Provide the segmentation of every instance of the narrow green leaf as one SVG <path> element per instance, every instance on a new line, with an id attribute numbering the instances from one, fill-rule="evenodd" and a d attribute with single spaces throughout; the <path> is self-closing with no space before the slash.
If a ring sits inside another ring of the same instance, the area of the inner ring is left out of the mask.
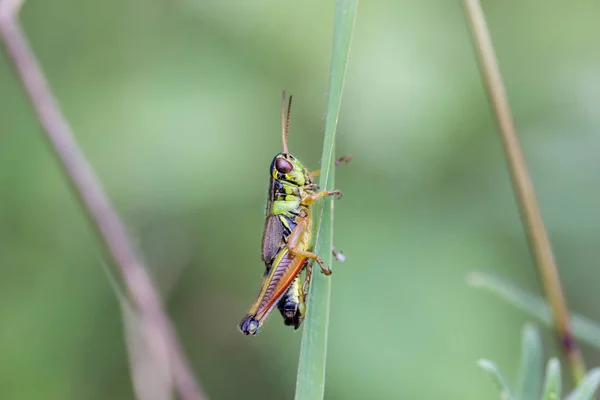
<path id="1" fill-rule="evenodd" d="M 308 297 L 307 314 L 304 326 L 297 377 L 295 400 L 323 399 L 325 387 L 325 373 L 331 285 L 331 277 L 327 277 L 318 272 L 318 267 L 313 274 Z M 334 175 L 333 170 L 335 137 L 352 35 L 359 0 L 336 0 L 333 40 L 325 131 L 319 185 L 322 189 L 331 190 L 334 184 Z M 316 204 L 314 231 L 316 245 L 315 252 L 321 256 L 327 265 L 332 265 L 333 232 L 333 202 L 331 198 L 326 198 Z"/>
<path id="2" fill-rule="evenodd" d="M 567 396 L 566 400 L 592 400 L 595 392 L 600 384 L 600 368 L 595 368 L 590 370 L 583 380 L 579 386 L 575 389 Z"/>
<path id="3" fill-rule="evenodd" d="M 482 359 L 478 361 L 478 366 L 488 373 L 496 387 L 500 392 L 500 400 L 516 400 L 515 396 L 507 381 L 500 370 L 495 363 L 486 359 Z"/>
<path id="4" fill-rule="evenodd" d="M 552 327 L 552 321 L 550 308 L 544 300 L 540 297 L 524 291 L 513 284 L 501 278 L 488 274 L 477 272 L 470 274 L 467 280 L 469 284 L 475 287 L 485 289 L 497 295 L 505 300 L 538 320 L 548 327 Z M 600 325 L 597 323 L 579 314 L 574 313 L 570 313 L 573 331 L 577 339 L 596 348 L 600 349 Z"/>
<path id="5" fill-rule="evenodd" d="M 517 390 L 517 395 L 520 400 L 538 400 L 539 396 L 543 365 L 542 356 L 542 345 L 540 335 L 538 329 L 531 324 L 526 324 L 523 329 L 522 338 L 521 360 Z"/>
<path id="6" fill-rule="evenodd" d="M 547 365 L 542 400 L 560 400 L 562 393 L 561 378 L 561 374 L 560 363 L 558 359 L 554 358 L 549 360 Z"/>

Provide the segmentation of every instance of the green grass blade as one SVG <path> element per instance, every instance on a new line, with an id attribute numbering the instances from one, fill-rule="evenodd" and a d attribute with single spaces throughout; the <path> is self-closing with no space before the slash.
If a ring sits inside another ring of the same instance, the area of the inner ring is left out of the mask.
<path id="1" fill-rule="evenodd" d="M 523 329 L 522 340 L 521 360 L 517 390 L 517 395 L 520 400 L 539 400 L 540 384 L 542 377 L 543 362 L 542 357 L 542 345 L 539 331 L 536 327 L 527 323 Z"/>
<path id="2" fill-rule="evenodd" d="M 295 400 L 323 399 L 325 387 L 325 371 L 330 301 L 331 277 L 323 276 L 316 267 L 312 278 L 307 307 L 307 314 L 304 327 L 299 361 Z M 326 121 L 319 186 L 323 189 L 332 190 L 334 182 L 333 168 L 335 135 L 351 41 L 358 4 L 358 0 L 335 0 L 335 18 Z M 327 265 L 331 266 L 333 241 L 333 200 L 327 197 L 315 205 L 315 222 L 314 226 L 315 250 L 324 260 Z"/>
<path id="3" fill-rule="evenodd" d="M 567 396 L 566 400 L 593 400 L 593 396 L 595 392 L 600 384 L 600 368 L 594 368 L 587 374 L 581 383 L 571 394 Z"/>
<path id="4" fill-rule="evenodd" d="M 542 399 L 545 400 L 560 400 L 562 393 L 561 374 L 560 363 L 557 358 L 553 358 L 549 360 L 547 365 L 544 385 L 544 389 Z"/>
<path id="5" fill-rule="evenodd" d="M 552 327 L 552 319 L 550 309 L 546 302 L 540 297 L 524 291 L 511 283 L 501 278 L 491 275 L 478 272 L 469 274 L 468 283 L 475 287 L 485 289 L 497 295 L 518 308 L 524 311 L 541 322 L 548 327 Z M 600 325 L 597 323 L 581 315 L 572 312 L 570 315 L 574 334 L 577 339 L 594 347 L 600 349 Z"/>
<path id="6" fill-rule="evenodd" d="M 485 371 L 489 374 L 492 380 L 496 387 L 500 392 L 500 400 L 517 400 L 513 392 L 504 376 L 496 364 L 489 360 L 482 359 L 478 361 L 478 365 Z"/>

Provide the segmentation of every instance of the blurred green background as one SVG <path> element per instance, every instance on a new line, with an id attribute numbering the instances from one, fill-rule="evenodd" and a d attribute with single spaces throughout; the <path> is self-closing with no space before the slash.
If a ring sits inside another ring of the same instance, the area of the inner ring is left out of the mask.
<path id="1" fill-rule="evenodd" d="M 259 255 L 270 160 L 280 149 L 280 95 L 284 86 L 294 96 L 289 149 L 309 166 L 318 167 L 322 143 L 333 19 L 333 1 L 104 0 L 100 2 L 28 0 L 22 14 L 23 25 L 81 145 L 139 245 L 166 295 L 169 309 L 197 374 L 211 399 L 292 399 L 301 331 L 292 331 L 274 314 L 257 337 L 244 337 L 236 328 L 255 297 L 263 270 Z M 334 266 L 326 399 L 494 399 L 497 395 L 486 375 L 475 366 L 478 357 L 492 358 L 514 378 L 518 362 L 520 329 L 527 317 L 493 296 L 466 286 L 466 275 L 473 270 L 495 272 L 539 293 L 492 116 L 484 93 L 460 1 L 417 2 L 372 0 L 360 2 L 339 124 L 337 153 L 354 155 L 353 161 L 337 170 L 336 185 L 345 195 L 336 205 L 335 244 L 349 259 Z M 4 52 L 0 52 L 0 399 L 133 399 L 119 306 L 102 269 L 102 251 L 50 152 Z M 600 111 L 599 3 L 590 1 L 571 3 L 509 0 L 484 2 L 485 11 L 571 308 L 600 321 L 597 262 L 600 231 Z M 587 364 L 600 365 L 599 353 L 584 347 Z M 553 340 L 546 330 L 547 355 L 557 354 Z"/>

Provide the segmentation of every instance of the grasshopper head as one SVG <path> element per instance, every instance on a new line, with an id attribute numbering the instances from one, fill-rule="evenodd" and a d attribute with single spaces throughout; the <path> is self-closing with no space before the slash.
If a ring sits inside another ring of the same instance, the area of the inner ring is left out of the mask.
<path id="1" fill-rule="evenodd" d="M 312 183 L 309 173 L 302 163 L 291 155 L 283 152 L 276 155 L 271 164 L 271 175 L 273 179 L 285 181 L 294 185 L 303 186 Z"/>

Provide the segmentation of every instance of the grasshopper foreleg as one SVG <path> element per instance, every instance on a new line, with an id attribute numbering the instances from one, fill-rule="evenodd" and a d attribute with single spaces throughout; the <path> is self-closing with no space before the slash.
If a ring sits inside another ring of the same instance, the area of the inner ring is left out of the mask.
<path id="1" fill-rule="evenodd" d="M 335 190 L 316 192 L 318 193 L 305 194 L 302 199 L 302 204 L 307 205 L 311 205 L 315 203 L 319 198 L 324 197 L 336 195 L 339 200 L 342 196 L 342 192 L 337 189 L 333 189 Z"/>

